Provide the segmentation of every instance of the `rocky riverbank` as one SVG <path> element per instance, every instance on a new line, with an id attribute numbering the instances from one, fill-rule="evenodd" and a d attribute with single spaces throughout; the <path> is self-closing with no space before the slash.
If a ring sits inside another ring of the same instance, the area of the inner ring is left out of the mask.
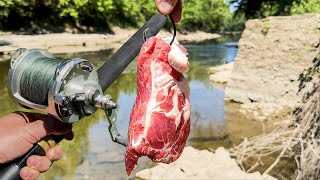
<path id="1" fill-rule="evenodd" d="M 232 70 L 220 68 L 220 72 L 210 75 L 212 81 L 226 83 L 225 96 L 225 100 L 241 103 L 241 112 L 246 114 L 256 120 L 262 121 L 284 119 L 290 115 L 293 109 L 301 103 L 303 93 L 298 94 L 299 84 L 299 78 L 303 70 L 311 66 L 313 60 L 317 55 L 320 50 L 320 14 L 308 14 L 304 15 L 283 17 L 271 17 L 261 20 L 249 20 L 246 24 L 246 28 L 242 35 L 238 45 L 239 46 L 238 53 L 233 66 Z M 307 87 L 305 91 L 311 89 Z"/>

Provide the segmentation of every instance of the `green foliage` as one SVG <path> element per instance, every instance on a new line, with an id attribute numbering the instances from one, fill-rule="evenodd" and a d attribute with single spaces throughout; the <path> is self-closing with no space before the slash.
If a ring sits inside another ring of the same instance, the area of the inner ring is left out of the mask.
<path id="1" fill-rule="evenodd" d="M 24 28 L 39 29 L 45 29 L 62 31 L 67 27 L 74 27 L 83 32 L 102 30 L 109 30 L 111 26 L 115 25 L 123 27 L 138 27 L 145 23 L 151 16 L 157 13 L 154 0 L 138 0 L 134 1 L 128 0 L 53 0 L 49 1 L 45 0 L 0 0 L 0 28 L 3 30 L 8 30 Z M 198 30 L 213 31 L 218 31 L 239 29 L 243 29 L 244 18 L 237 18 L 238 21 L 232 18 L 232 13 L 229 12 L 228 4 L 225 3 L 225 0 L 183 0 L 183 15 L 182 20 L 178 27 L 179 31 L 194 31 Z"/>
<path id="2" fill-rule="evenodd" d="M 139 26 L 157 12 L 153 0 L 142 0 L 138 1 L 122 0 L 53 0 L 48 2 L 45 0 L 35 0 L 31 1 L 23 0 L 0 0 L 0 24 L 2 29 L 15 29 L 26 26 L 27 27 L 51 28 L 50 25 L 54 28 L 58 26 L 62 27 L 68 26 L 77 27 L 80 31 L 82 27 L 91 27 L 101 29 L 109 29 L 109 25 L 118 25 L 123 27 L 130 26 L 136 27 Z M 20 19 L 20 23 L 16 23 L 16 19 Z"/>
<path id="3" fill-rule="evenodd" d="M 22 5 L 26 4 L 26 1 L 24 0 L 0 0 L 0 16 L 7 17 L 8 17 L 8 16 L 12 9 L 15 9 L 17 13 L 21 12 L 22 11 L 21 6 Z"/>
<path id="4" fill-rule="evenodd" d="M 234 16 L 231 18 L 229 18 L 225 19 L 224 27 L 223 25 L 224 30 L 229 31 L 242 31 L 245 27 L 244 28 L 245 24 L 246 20 L 247 22 L 247 18 L 242 14 L 238 14 L 240 15 Z"/>
<path id="5" fill-rule="evenodd" d="M 248 18 L 263 18 L 268 16 L 285 15 L 289 15 L 290 13 L 290 9 L 294 0 L 230 0 L 230 3 L 236 5 L 237 9 L 235 14 L 243 14 Z"/>
<path id="6" fill-rule="evenodd" d="M 263 18 L 269 16 L 288 15 L 308 13 L 319 13 L 320 11 L 320 5 L 319 0 L 230 0 L 230 3 L 235 4 L 237 7 L 236 14 L 243 14 L 248 18 Z"/>
<path id="7" fill-rule="evenodd" d="M 264 22 L 262 27 L 261 32 L 264 36 L 266 36 L 268 32 L 271 27 L 271 26 L 270 22 L 266 21 L 267 22 Z"/>
<path id="8" fill-rule="evenodd" d="M 136 27 L 140 26 L 146 22 L 151 16 L 157 13 L 154 3 L 154 1 L 146 0 L 133 1 L 129 0 L 114 0 L 116 7 L 116 16 L 114 16 L 112 23 L 121 26 L 131 26 Z"/>
<path id="9" fill-rule="evenodd" d="M 295 14 L 312 13 L 319 13 L 320 11 L 320 5 L 319 0 L 298 0 L 294 2 L 293 5 L 291 9 L 291 14 Z"/>
<path id="10" fill-rule="evenodd" d="M 134 1 L 128 0 L 53 0 L 49 1 L 45 0 L 0 0 L 0 28 L 3 30 L 16 30 L 22 28 L 35 30 L 44 29 L 56 31 L 62 31 L 67 27 L 74 27 L 81 31 L 87 32 L 89 31 L 110 30 L 110 26 L 133 27 L 139 27 L 157 12 L 155 7 L 154 0 L 138 0 Z M 204 30 L 209 32 L 216 31 L 227 31 L 242 30 L 245 22 L 247 18 L 260 18 L 277 15 L 284 15 L 320 12 L 320 3 L 316 0 L 205 0 L 183 0 L 183 8 L 182 21 L 178 26 L 178 30 L 183 32 L 188 31 Z M 236 16 L 229 12 L 229 2 L 237 5 Z"/>
<path id="11" fill-rule="evenodd" d="M 224 30 L 225 26 L 232 17 L 232 15 L 229 11 L 229 8 L 227 4 L 225 4 L 224 0 L 208 0 L 204 1 L 200 0 L 185 0 L 183 6 L 184 10 L 183 11 L 182 21 L 179 28 L 189 31 L 193 31 L 199 29 L 207 31 L 218 30 Z"/>
<path id="12" fill-rule="evenodd" d="M 60 14 L 58 18 L 65 19 L 66 19 L 68 23 L 72 26 L 77 26 L 75 27 L 81 28 L 81 26 L 92 27 L 97 27 L 105 29 L 109 29 L 110 14 L 112 14 L 115 10 L 115 5 L 113 1 L 114 0 L 59 0 L 57 7 L 59 10 L 58 14 Z"/>
<path id="13" fill-rule="evenodd" d="M 60 19 L 55 17 L 58 10 L 56 6 L 57 3 L 56 0 L 49 1 L 43 0 L 0 0 L 0 29 L 8 29 L 31 28 L 37 28 L 41 22 L 42 27 L 45 27 L 58 24 Z"/>

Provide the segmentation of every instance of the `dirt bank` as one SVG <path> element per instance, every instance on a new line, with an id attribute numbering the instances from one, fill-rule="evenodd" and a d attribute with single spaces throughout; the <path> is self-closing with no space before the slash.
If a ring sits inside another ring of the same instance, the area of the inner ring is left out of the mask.
<path id="1" fill-rule="evenodd" d="M 114 48 L 117 49 L 129 38 L 138 30 L 136 29 L 122 29 L 118 27 L 114 27 L 113 30 L 114 34 L 80 34 L 62 33 L 54 34 L 32 35 L 19 35 L 7 33 L 0 35 L 0 53 L 5 55 L 18 48 L 35 48 L 48 49 L 49 52 L 54 53 L 67 53 L 78 52 L 95 51 Z M 197 32 L 193 33 L 190 33 L 186 35 L 178 33 L 176 38 L 180 41 L 201 41 L 220 37 L 221 35 L 202 32 Z M 164 37 L 170 35 L 168 31 L 161 30 L 158 35 L 160 37 Z"/>
<path id="2" fill-rule="evenodd" d="M 271 17 L 261 20 L 249 20 L 239 42 L 239 48 L 231 76 L 226 88 L 225 95 L 227 100 L 243 103 L 243 112 L 249 114 L 254 118 L 263 121 L 270 119 L 269 117 L 279 119 L 284 113 L 290 113 L 293 108 L 301 103 L 303 93 L 297 94 L 299 85 L 299 78 L 304 69 L 308 68 L 320 50 L 320 14 L 308 14 L 304 15 L 283 17 Z"/>

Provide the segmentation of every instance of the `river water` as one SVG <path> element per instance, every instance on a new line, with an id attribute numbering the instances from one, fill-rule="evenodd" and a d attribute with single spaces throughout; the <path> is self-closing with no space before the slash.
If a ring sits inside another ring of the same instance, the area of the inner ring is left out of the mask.
<path id="1" fill-rule="evenodd" d="M 208 78 L 209 75 L 207 69 L 210 67 L 227 63 L 233 61 L 237 52 L 237 47 L 229 44 L 236 41 L 232 40 L 214 41 L 198 44 L 189 44 L 185 45 L 189 52 L 190 70 L 184 75 L 188 79 L 191 90 L 191 130 L 188 142 L 187 144 L 199 149 L 215 148 L 219 146 L 229 147 L 241 139 L 243 134 L 250 134 L 245 127 L 242 127 L 242 117 L 234 113 L 238 107 L 236 104 L 225 104 L 224 99 L 224 90 L 212 84 Z M 75 123 L 73 128 L 75 136 L 73 142 L 64 141 L 60 143 L 64 151 L 64 155 L 61 161 L 55 162 L 49 171 L 41 175 L 41 179 L 132 179 L 137 171 L 153 165 L 147 158 L 140 158 L 137 169 L 132 174 L 134 175 L 127 177 L 125 172 L 124 159 L 125 148 L 112 142 L 107 130 L 108 124 L 103 111 L 98 111 L 93 115 L 83 119 L 79 122 Z M 109 93 L 118 104 L 117 113 L 117 122 L 118 128 L 121 134 L 126 135 L 130 114 L 136 95 L 136 60 L 128 66 L 124 72 L 109 88 L 105 93 Z M 9 61 L 0 61 L 0 116 L 19 110 L 26 111 L 12 102 L 8 96 L 6 86 Z M 104 51 L 67 54 L 56 54 L 55 57 L 64 58 L 80 57 L 88 60 L 98 67 L 113 54 L 113 49 L 103 50 Z"/>

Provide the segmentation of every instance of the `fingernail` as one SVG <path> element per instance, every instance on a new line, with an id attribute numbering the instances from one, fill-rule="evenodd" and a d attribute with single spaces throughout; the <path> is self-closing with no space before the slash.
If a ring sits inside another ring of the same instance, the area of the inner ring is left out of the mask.
<path id="1" fill-rule="evenodd" d="M 171 12 L 173 8 L 171 4 L 165 1 L 163 1 L 159 4 L 161 11 L 162 11 L 166 13 L 170 13 Z"/>
<path id="2" fill-rule="evenodd" d="M 20 172 L 22 177 L 27 178 L 29 175 L 29 171 L 28 170 L 24 168 L 25 169 L 20 170 L 22 171 Z"/>

